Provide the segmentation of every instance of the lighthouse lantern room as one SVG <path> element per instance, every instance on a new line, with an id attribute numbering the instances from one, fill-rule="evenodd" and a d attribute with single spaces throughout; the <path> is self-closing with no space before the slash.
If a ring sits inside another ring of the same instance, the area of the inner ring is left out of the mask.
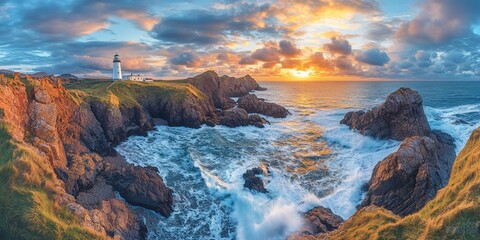
<path id="1" fill-rule="evenodd" d="M 118 54 L 116 54 L 114 55 L 113 64 L 113 68 L 112 79 L 115 80 L 120 80 L 122 79 L 121 62 Z"/>

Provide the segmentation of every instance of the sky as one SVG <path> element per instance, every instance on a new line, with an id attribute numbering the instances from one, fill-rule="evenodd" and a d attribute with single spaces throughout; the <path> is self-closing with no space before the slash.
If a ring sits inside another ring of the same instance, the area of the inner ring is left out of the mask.
<path id="1" fill-rule="evenodd" d="M 480 0 L 404 0 L 400 1 L 384 0 L 225 0 L 221 1 L 205 0 L 174 1 L 160 0 L 67 0 L 57 1 L 41 0 L 0 0 L 0 68 L 29 73 L 44 71 L 50 74 L 70 73 L 82 77 L 111 77 L 113 54 L 119 53 L 124 74 L 138 74 L 161 79 L 176 79 L 194 75 L 212 69 L 222 75 L 241 76 L 249 74 L 260 80 L 480 80 Z"/>

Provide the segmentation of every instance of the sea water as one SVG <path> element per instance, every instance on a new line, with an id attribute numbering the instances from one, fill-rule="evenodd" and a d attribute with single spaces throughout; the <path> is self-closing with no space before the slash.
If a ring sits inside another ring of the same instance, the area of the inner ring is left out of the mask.
<path id="1" fill-rule="evenodd" d="M 210 127 L 204 126 L 198 129 L 159 126 L 146 137 L 132 137 L 117 147 L 118 152 L 126 157 L 129 162 L 139 165 L 157 167 L 167 186 L 174 190 L 174 211 L 170 217 L 166 218 L 147 210 L 140 209 L 149 230 L 149 239 L 283 239 L 303 226 L 302 213 L 316 206 L 328 207 L 336 214 L 346 219 L 354 213 L 364 194 L 362 187 L 369 179 L 375 164 L 398 149 L 400 142 L 376 140 L 361 135 L 338 123 L 347 111 L 366 110 L 384 101 L 387 95 L 400 87 L 410 87 L 420 92 L 424 100 L 425 111 L 431 127 L 448 133 L 454 137 L 458 151 L 464 146 L 471 132 L 480 125 L 480 83 L 476 82 L 261 82 L 262 86 L 267 87 L 269 91 L 255 92 L 258 96 L 286 107 L 293 114 L 285 119 L 266 118 L 272 123 L 263 129 L 252 127 L 229 128 L 222 126 Z M 242 176 L 246 171 L 260 165 L 268 166 L 270 174 L 264 178 L 268 193 L 255 193 L 243 188 L 244 181 Z"/>

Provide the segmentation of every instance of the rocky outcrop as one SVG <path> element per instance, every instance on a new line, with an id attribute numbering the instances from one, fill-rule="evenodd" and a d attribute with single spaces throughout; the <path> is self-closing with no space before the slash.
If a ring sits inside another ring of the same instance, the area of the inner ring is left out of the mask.
<path id="1" fill-rule="evenodd" d="M 331 232 L 340 227 L 340 226 L 344 221 L 342 218 L 334 214 L 330 209 L 319 206 L 312 209 L 304 214 L 305 225 L 299 231 L 292 235 L 287 239 L 292 240 L 310 239 L 309 238 L 315 239 L 319 235 L 325 233 Z"/>
<path id="2" fill-rule="evenodd" d="M 258 84 L 252 77 L 248 75 L 244 77 L 240 78 L 236 78 L 232 77 L 224 76 L 220 78 L 215 72 L 211 71 L 207 71 L 207 72 L 186 80 L 186 81 L 202 91 L 210 98 L 215 107 L 224 110 L 232 108 L 235 106 L 235 102 L 229 97 L 240 97 L 246 95 L 253 90 L 262 89 Z"/>
<path id="3" fill-rule="evenodd" d="M 171 191 L 164 185 L 162 179 L 155 170 L 149 168 L 135 167 L 126 163 L 123 159 L 113 166 L 104 157 L 115 153 L 113 146 L 130 135 L 143 133 L 154 126 L 148 116 L 138 113 L 139 108 L 120 110 L 98 107 L 94 113 L 89 102 L 76 102 L 69 93 L 64 89 L 60 80 L 56 78 L 22 79 L 18 74 L 11 78 L 0 77 L 2 92 L 0 96 L 1 120 L 14 127 L 15 140 L 31 145 L 42 157 L 42 167 L 51 172 L 52 182 L 44 183 L 48 186 L 57 186 L 50 196 L 58 204 L 69 208 L 81 226 L 89 228 L 110 238 L 121 239 L 143 239 L 146 235 L 146 229 L 142 221 L 125 202 L 114 197 L 113 191 L 119 191 L 124 198 L 133 205 L 144 206 L 166 215 L 170 214 L 172 202 Z"/>
<path id="4" fill-rule="evenodd" d="M 362 111 L 347 113 L 340 123 L 347 125 L 352 129 L 358 130 L 362 134 L 376 138 L 385 139 L 403 140 L 406 138 L 414 136 L 427 136 L 430 132 L 430 128 L 423 109 L 423 101 L 420 95 L 415 91 L 408 88 L 402 88 L 390 94 L 384 103 L 366 112 Z"/>
<path id="5" fill-rule="evenodd" d="M 288 110 L 278 104 L 272 103 L 267 102 L 263 99 L 258 98 L 255 94 L 249 94 L 238 99 L 238 107 L 245 109 L 249 113 L 257 113 L 276 118 L 284 118 L 290 114 Z"/>
<path id="6" fill-rule="evenodd" d="M 382 206 L 396 214 L 403 216 L 416 212 L 435 196 L 438 190 L 442 188 L 447 184 L 455 156 L 455 147 L 453 138 L 448 134 L 437 131 L 431 131 L 423 109 L 421 96 L 415 91 L 408 88 L 401 88 L 388 96 L 384 103 L 366 112 L 348 112 L 341 122 L 365 135 L 383 139 L 403 140 L 398 151 L 390 155 L 375 166 L 372 176 L 367 186 L 367 194 L 360 207 L 371 205 Z"/>
<path id="7" fill-rule="evenodd" d="M 233 102 L 228 96 L 245 94 L 259 87 L 251 77 L 236 79 L 220 79 L 216 74 L 206 72 L 202 81 L 161 89 L 166 91 L 160 93 L 156 90 L 139 88 L 127 92 L 117 88 L 117 92 L 105 90 L 107 94 L 96 97 L 81 91 L 68 91 L 63 87 L 61 78 L 46 77 L 34 79 L 25 74 L 22 80 L 20 74 L 10 77 L 0 76 L 0 120 L 11 126 L 14 140 L 32 147 L 42 159 L 42 165 L 51 177 L 45 184 L 55 190 L 47 192 L 59 207 L 65 207 L 73 213 L 75 226 L 94 230 L 107 238 L 122 239 L 143 239 L 146 235 L 146 229 L 140 217 L 132 210 L 130 205 L 139 206 L 153 210 L 165 216 L 171 214 L 173 201 L 172 190 L 166 187 L 156 168 L 134 166 L 117 156 L 114 147 L 128 137 L 134 135 L 144 135 L 154 127 L 154 123 L 162 119 L 172 126 L 198 127 L 202 124 L 214 125 L 220 122 L 226 125 L 233 126 L 253 125 L 261 127 L 268 121 L 257 115 L 249 115 L 243 109 L 237 108 L 222 113 L 215 109 L 214 100 L 224 107 Z M 120 194 L 121 199 L 115 198 L 115 190 Z M 196 85 L 204 90 L 199 90 L 192 85 Z M 213 81 L 206 76 L 213 76 Z"/>
<path id="8" fill-rule="evenodd" d="M 220 87 L 219 87 L 221 91 L 225 96 L 232 97 L 241 97 L 249 94 L 251 91 L 256 90 L 264 90 L 266 89 L 260 87 L 256 81 L 249 75 L 246 75 L 246 76 L 239 78 L 230 77 L 226 76 L 222 76 L 220 79 Z"/>
<path id="9" fill-rule="evenodd" d="M 256 114 L 250 115 L 243 109 L 241 108 L 234 108 L 234 109 L 222 111 L 220 114 L 219 123 L 228 127 L 235 127 L 252 125 L 261 128 L 263 128 L 266 123 L 270 124 L 267 120 L 263 118 Z"/>
<path id="10" fill-rule="evenodd" d="M 212 103 L 208 100 L 206 95 L 201 92 L 202 96 L 197 96 L 189 91 L 185 99 L 165 98 L 154 96 L 148 96 L 138 99 L 139 102 L 152 118 L 161 118 L 166 120 L 170 126 L 184 126 L 197 128 L 206 123 L 215 123 L 217 120 L 216 110 Z"/>
<path id="11" fill-rule="evenodd" d="M 422 208 L 429 200 L 433 199 L 437 191 L 442 188 L 447 184 L 455 157 L 455 146 L 452 137 L 447 134 L 438 131 L 434 131 L 427 136 L 416 136 L 408 138 L 401 144 L 397 152 L 390 155 L 376 165 L 371 178 L 367 186 L 368 190 L 365 198 L 360 206 L 374 205 L 384 207 L 397 215 L 404 216 L 415 212 Z"/>
<path id="12" fill-rule="evenodd" d="M 260 175 L 264 175 L 265 176 L 269 174 L 265 172 L 265 170 L 260 167 L 256 167 L 248 170 L 243 175 L 243 179 L 245 180 L 244 187 L 248 189 L 262 193 L 266 193 L 269 192 L 265 189 L 264 184 L 262 178 L 258 176 Z"/>
<path id="13" fill-rule="evenodd" d="M 107 157 L 105 160 L 105 168 L 102 174 L 105 178 L 108 184 L 112 185 L 114 190 L 118 191 L 125 200 L 132 205 L 145 207 L 160 213 L 164 216 L 168 217 L 172 211 L 173 197 L 172 195 L 173 191 L 165 186 L 162 179 L 158 174 L 158 170 L 154 167 L 141 167 L 128 164 L 120 157 Z"/>

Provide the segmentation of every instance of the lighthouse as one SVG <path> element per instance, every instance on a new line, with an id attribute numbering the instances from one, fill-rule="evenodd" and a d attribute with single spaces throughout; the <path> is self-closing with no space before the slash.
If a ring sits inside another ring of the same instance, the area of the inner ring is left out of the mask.
<path id="1" fill-rule="evenodd" d="M 118 54 L 116 54 L 114 55 L 113 64 L 113 68 L 112 79 L 115 80 L 120 80 L 122 79 L 121 62 Z"/>

